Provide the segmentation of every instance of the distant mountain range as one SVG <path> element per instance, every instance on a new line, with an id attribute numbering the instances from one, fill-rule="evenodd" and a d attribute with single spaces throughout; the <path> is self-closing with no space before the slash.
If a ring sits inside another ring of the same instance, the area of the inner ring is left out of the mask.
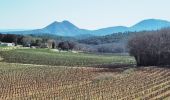
<path id="1" fill-rule="evenodd" d="M 104 28 L 97 30 L 93 30 L 81 29 L 76 26 L 75 25 L 68 21 L 58 22 L 56 21 L 45 27 L 41 29 L 31 30 L 18 31 L 2 32 L 4 33 L 21 34 L 42 34 L 50 34 L 59 36 L 76 37 L 93 36 L 102 36 L 109 35 L 114 33 L 123 32 L 132 31 L 132 32 L 136 31 L 140 31 L 157 30 L 163 28 L 170 27 L 170 22 L 165 20 L 155 19 L 146 19 L 148 20 L 144 20 L 130 27 L 123 26 L 119 26 Z"/>
<path id="2" fill-rule="evenodd" d="M 130 32 L 141 31 L 145 31 L 158 30 L 164 28 L 170 27 L 170 22 L 165 20 L 155 19 L 146 19 L 148 20 L 144 20 L 130 27 L 120 26 L 105 28 L 97 30 L 94 31 L 95 35 L 103 36 L 104 35 L 109 35 L 114 33 L 123 32 L 132 31 Z"/>
<path id="3" fill-rule="evenodd" d="M 9 32 L 22 31 L 28 31 L 29 29 L 0 29 L 0 32 Z M 31 30 L 32 29 L 30 29 L 30 30 Z"/>

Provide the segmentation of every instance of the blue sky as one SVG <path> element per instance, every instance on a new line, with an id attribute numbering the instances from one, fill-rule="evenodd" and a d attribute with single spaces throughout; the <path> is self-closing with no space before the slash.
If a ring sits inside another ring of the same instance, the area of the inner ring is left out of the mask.
<path id="1" fill-rule="evenodd" d="M 170 21 L 170 16 L 169 12 L 170 8 L 170 0 L 0 0 L 0 29 L 28 29 L 41 28 L 49 24 L 54 21 L 59 21 L 68 20 L 74 24 L 81 28 L 90 29 L 96 29 L 111 26 L 115 26 L 119 25 L 130 26 L 144 19 L 152 18 L 161 19 L 162 19 Z"/>

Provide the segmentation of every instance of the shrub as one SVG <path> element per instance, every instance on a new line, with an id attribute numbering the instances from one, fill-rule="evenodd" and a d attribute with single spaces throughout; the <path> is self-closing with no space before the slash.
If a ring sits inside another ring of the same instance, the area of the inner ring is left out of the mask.
<path id="1" fill-rule="evenodd" d="M 75 46 L 75 43 L 73 42 L 67 41 L 63 41 L 65 42 L 61 42 L 58 44 L 58 48 L 60 48 L 62 50 L 73 50 Z"/>

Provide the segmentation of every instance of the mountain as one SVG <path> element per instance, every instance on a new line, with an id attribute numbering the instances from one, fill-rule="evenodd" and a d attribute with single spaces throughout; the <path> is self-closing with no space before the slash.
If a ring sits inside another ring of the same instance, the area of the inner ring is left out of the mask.
<path id="1" fill-rule="evenodd" d="M 151 30 L 157 30 L 163 28 L 170 27 L 170 22 L 168 21 L 157 19 L 147 19 L 149 20 L 144 20 L 129 28 L 131 29 L 128 30 L 132 31 L 136 31 Z"/>
<path id="2" fill-rule="evenodd" d="M 157 19 L 146 19 L 148 20 L 144 20 L 130 27 L 120 26 L 105 28 L 93 31 L 93 32 L 96 36 L 100 36 L 109 35 L 113 33 L 124 32 L 130 31 L 133 32 L 138 31 L 136 32 L 141 31 L 145 31 L 158 30 L 164 28 L 170 27 L 170 22 L 168 21 Z"/>
<path id="3" fill-rule="evenodd" d="M 32 34 L 41 35 L 45 34 L 48 35 L 46 34 L 52 35 L 63 36 L 72 37 L 84 35 L 90 35 L 90 31 L 83 29 L 81 29 L 74 25 L 68 21 L 65 21 L 59 22 L 56 21 L 47 26 L 41 29 L 30 30 L 26 31 L 20 31 L 6 32 L 7 33 L 19 34 L 17 33 L 22 34 Z"/>
<path id="4" fill-rule="evenodd" d="M 94 30 L 93 32 L 95 36 L 101 36 L 108 35 L 113 33 L 124 32 L 129 31 L 129 28 L 128 27 L 120 26 L 116 26 L 116 27 L 102 28 L 104 29 Z"/>
<path id="5" fill-rule="evenodd" d="M 21 31 L 25 31 L 29 29 L 0 29 L 0 32 L 8 32 Z"/>
<path id="6" fill-rule="evenodd" d="M 96 30 L 91 30 L 81 29 L 76 26 L 70 22 L 69 21 L 65 21 L 59 22 L 56 21 L 45 27 L 41 29 L 31 30 L 27 31 L 23 31 L 5 32 L 5 33 L 22 34 L 32 34 L 41 35 L 46 34 L 59 36 L 76 37 L 82 38 L 94 36 L 102 36 L 109 35 L 114 33 L 123 32 L 132 31 L 132 32 L 136 31 L 140 31 L 157 30 L 163 28 L 170 27 L 170 22 L 168 21 L 157 19 L 146 19 L 148 20 L 144 20 L 130 27 L 120 26 L 104 28 Z"/>
<path id="7" fill-rule="evenodd" d="M 74 25 L 68 21 L 65 21 L 61 22 L 54 22 L 41 30 L 46 33 L 50 33 L 55 34 L 61 36 L 76 36 L 88 34 L 90 32 L 87 30 L 81 29 Z"/>

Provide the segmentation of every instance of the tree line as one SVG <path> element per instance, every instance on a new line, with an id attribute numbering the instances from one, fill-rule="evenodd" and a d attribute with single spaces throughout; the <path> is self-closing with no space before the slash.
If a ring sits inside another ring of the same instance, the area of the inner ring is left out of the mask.
<path id="1" fill-rule="evenodd" d="M 13 43 L 18 44 L 22 44 L 23 35 L 22 37 L 22 35 L 8 34 L 1 34 L 0 32 L 0 41 L 2 42 Z"/>
<path id="2" fill-rule="evenodd" d="M 30 35 L 24 36 L 24 35 L 8 34 L 1 34 L 0 32 L 0 42 L 10 43 L 14 43 L 16 45 L 23 45 L 25 47 L 32 47 L 32 46 L 40 48 L 54 48 L 52 49 L 59 48 L 61 50 L 73 50 L 73 49 L 75 46 L 75 42 L 69 41 L 62 41 L 56 40 L 49 38 L 41 37 L 43 38 L 39 37 L 34 37 Z"/>
<path id="3" fill-rule="evenodd" d="M 160 29 L 162 30 L 152 31 L 138 32 L 137 34 L 130 39 L 128 43 L 129 53 L 133 56 L 135 57 L 136 61 L 138 66 L 149 66 L 170 65 L 170 29 Z"/>

